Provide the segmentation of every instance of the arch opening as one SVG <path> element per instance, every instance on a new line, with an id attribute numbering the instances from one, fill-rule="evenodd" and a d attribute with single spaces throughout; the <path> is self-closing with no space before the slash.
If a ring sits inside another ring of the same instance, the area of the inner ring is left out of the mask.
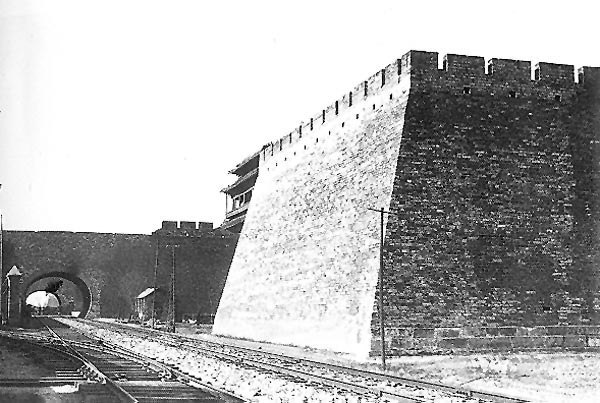
<path id="1" fill-rule="evenodd" d="M 82 319 L 87 315 L 91 307 L 92 299 L 92 294 L 90 289 L 84 281 L 76 275 L 68 272 L 58 271 L 52 271 L 37 275 L 28 280 L 22 293 L 26 297 L 25 301 L 34 301 L 33 297 L 39 301 L 39 306 L 44 304 L 43 298 L 47 298 L 48 301 L 52 301 L 56 298 L 59 308 L 46 308 L 46 313 L 62 313 L 75 314 Z M 39 309 L 38 312 L 44 312 L 44 309 Z M 66 279 L 68 282 L 61 281 Z"/>

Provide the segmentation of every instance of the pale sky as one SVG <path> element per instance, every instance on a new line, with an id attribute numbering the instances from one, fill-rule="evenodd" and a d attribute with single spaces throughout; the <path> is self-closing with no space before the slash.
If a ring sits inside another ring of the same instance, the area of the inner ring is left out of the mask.
<path id="1" fill-rule="evenodd" d="M 598 2 L 594 1 L 338 1 L 313 1 L 57 0 L 0 0 L 0 184 L 0 203 L 5 229 L 148 233 L 159 227 L 162 220 L 210 221 L 219 224 L 224 219 L 224 195 L 219 191 L 235 179 L 226 172 L 266 143 L 283 136 L 369 76 L 411 49 L 581 65 L 600 66 Z"/>

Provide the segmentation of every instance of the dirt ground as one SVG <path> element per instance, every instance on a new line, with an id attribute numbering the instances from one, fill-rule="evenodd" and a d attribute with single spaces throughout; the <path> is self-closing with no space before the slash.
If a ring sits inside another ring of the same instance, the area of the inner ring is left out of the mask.
<path id="1" fill-rule="evenodd" d="M 0 380 L 15 379 L 33 379 L 54 376 L 54 371 L 44 367 L 37 357 L 23 353 L 19 348 L 0 337 Z M 56 402 L 71 403 L 81 402 L 81 396 L 74 394 L 73 386 L 65 385 L 67 386 L 49 387 L 12 387 L 0 386 L 0 403 L 52 403 Z"/>
<path id="2" fill-rule="evenodd" d="M 69 392 L 61 392 L 60 387 L 31 388 L 25 387 L 0 387 L 0 403 L 82 403 L 82 398 L 80 395 Z"/>
<path id="3" fill-rule="evenodd" d="M 4 338 L 0 338 L 0 379 L 22 379 L 44 377 L 54 375 L 54 372 L 42 366 L 35 356 L 29 356 L 9 345 Z"/>
<path id="4" fill-rule="evenodd" d="M 391 359 L 391 371 L 403 376 L 485 391 L 500 393 L 528 399 L 532 401 L 552 403 L 583 402 L 595 403 L 600 402 L 600 355 L 593 353 L 515 353 L 513 354 L 480 354 L 464 356 L 403 357 Z"/>

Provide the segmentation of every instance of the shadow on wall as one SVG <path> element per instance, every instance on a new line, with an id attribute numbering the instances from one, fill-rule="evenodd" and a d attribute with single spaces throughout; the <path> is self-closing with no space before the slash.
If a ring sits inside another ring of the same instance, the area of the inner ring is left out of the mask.
<path id="1" fill-rule="evenodd" d="M 102 262 L 99 270 L 105 273 L 105 280 L 100 292 L 100 317 L 107 317 L 128 318 L 134 313 L 134 301 L 140 289 L 151 286 L 150 282 L 153 277 L 154 259 L 150 243 L 144 242 L 136 243 L 117 241 L 112 249 L 112 255 Z"/>

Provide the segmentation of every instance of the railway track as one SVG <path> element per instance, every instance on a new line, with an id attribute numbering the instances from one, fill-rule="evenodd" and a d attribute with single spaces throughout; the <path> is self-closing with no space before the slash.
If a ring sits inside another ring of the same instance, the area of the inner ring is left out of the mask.
<path id="1" fill-rule="evenodd" d="M 0 336 L 4 343 L 30 355 L 35 355 L 36 362 L 53 369 L 56 376 L 33 379 L 0 379 L 0 386 L 23 386 L 36 387 L 70 385 L 88 401 L 101 402 L 160 402 L 246 403 L 245 399 L 204 384 L 200 380 L 172 369 L 160 363 L 109 343 L 92 339 L 70 328 L 51 319 L 40 319 L 45 329 L 34 331 L 1 331 Z"/>
<path id="2" fill-rule="evenodd" d="M 78 362 L 65 355 L 58 354 L 54 351 L 37 344 L 11 337 L 5 334 L 0 334 L 0 346 L 0 350 L 11 352 L 24 357 L 35 365 L 44 369 L 48 374 L 41 376 L 25 378 L 13 377 L 6 377 L 0 378 L 0 387 L 16 387 L 20 386 L 35 387 L 62 386 L 86 381 L 85 377 L 79 370 L 81 366 Z"/>
<path id="3" fill-rule="evenodd" d="M 288 356 L 281 354 L 223 343 L 218 343 L 155 330 L 112 323 L 83 320 L 83 323 L 126 335 L 134 334 L 142 338 L 155 341 L 177 349 L 203 354 L 232 363 L 278 374 L 288 378 L 336 389 L 348 391 L 361 396 L 399 402 L 428 402 L 440 400 L 455 402 L 480 402 L 521 403 L 527 401 L 515 397 L 411 379 L 390 374 L 359 369 L 302 358 Z"/>

